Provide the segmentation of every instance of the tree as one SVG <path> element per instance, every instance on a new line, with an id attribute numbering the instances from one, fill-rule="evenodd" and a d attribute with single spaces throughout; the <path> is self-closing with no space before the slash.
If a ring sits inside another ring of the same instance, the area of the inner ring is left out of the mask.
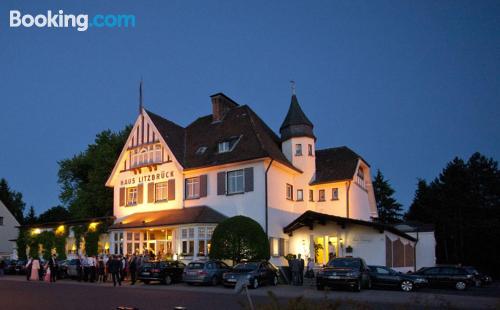
<path id="1" fill-rule="evenodd" d="M 478 266 L 496 275 L 500 275 L 500 269 L 497 264 L 500 259 L 500 252 L 497 246 L 493 246 L 492 241 L 497 240 L 500 233 L 500 173 L 497 162 L 478 153 L 474 153 L 467 162 L 457 157 L 449 162 L 436 179 L 426 186 L 420 181 L 413 202 L 405 217 L 405 219 L 431 223 L 435 225 L 436 249 L 437 262 L 452 264 L 459 263 Z"/>
<path id="2" fill-rule="evenodd" d="M 41 223 L 64 221 L 69 220 L 71 216 L 68 210 L 62 206 L 54 206 L 43 213 L 39 215 L 38 220 Z"/>
<path id="3" fill-rule="evenodd" d="M 211 241 L 211 249 L 209 254 L 210 258 L 217 259 L 231 259 L 233 263 L 237 263 L 244 259 L 254 260 L 263 259 L 270 259 L 269 241 L 265 233 L 259 223 L 248 217 L 242 216 L 236 216 L 226 219 L 217 225 L 213 233 Z"/>
<path id="4" fill-rule="evenodd" d="M 89 145 L 85 151 L 68 159 L 63 160 L 59 162 L 58 181 L 61 187 L 60 198 L 64 205 L 69 211 L 73 219 L 77 219 L 112 215 L 113 209 L 113 190 L 104 186 L 109 176 L 130 133 L 131 126 L 127 126 L 126 128 L 116 133 L 107 130 L 97 134 L 94 144 Z"/>
<path id="5" fill-rule="evenodd" d="M 24 219 L 24 224 L 28 225 L 32 225 L 38 222 L 36 221 L 38 220 L 33 206 L 31 206 L 28 212 L 28 213 Z"/>
<path id="6" fill-rule="evenodd" d="M 0 201 L 2 201 L 8 209 L 20 224 L 22 224 L 24 219 L 25 202 L 23 201 L 23 197 L 21 193 L 15 191 L 10 188 L 6 179 L 2 178 L 0 181 Z"/>
<path id="7" fill-rule="evenodd" d="M 380 170 L 377 170 L 377 173 L 373 181 L 373 186 L 378 213 L 379 216 L 377 220 L 380 222 L 387 224 L 392 224 L 396 223 L 401 222 L 402 212 L 402 205 L 399 203 L 392 197 L 395 192 L 393 188 L 390 185 L 388 180 L 385 180 L 383 175 Z"/>

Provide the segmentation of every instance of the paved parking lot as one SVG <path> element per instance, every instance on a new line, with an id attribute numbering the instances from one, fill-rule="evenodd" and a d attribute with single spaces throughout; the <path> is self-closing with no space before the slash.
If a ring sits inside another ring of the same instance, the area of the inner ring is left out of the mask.
<path id="1" fill-rule="evenodd" d="M 111 283 L 100 284 L 79 282 L 72 280 L 63 280 L 53 284 L 41 282 L 27 282 L 23 276 L 5 276 L 0 279 L 0 300 L 2 300 L 2 309 L 43 309 L 54 308 L 65 309 L 69 307 L 73 309 L 115 309 L 120 305 L 132 306 L 142 309 L 171 309 L 175 306 L 184 306 L 190 309 L 243 309 L 247 302 L 244 295 L 236 295 L 232 289 L 222 287 L 196 286 L 191 286 L 181 283 L 169 286 L 157 284 L 131 286 L 127 282 L 121 287 L 113 288 Z M 253 299 L 256 304 L 267 304 L 272 301 L 268 296 L 269 291 L 275 295 L 277 301 L 283 305 L 296 298 L 302 296 L 313 302 L 321 303 L 326 299 L 347 301 L 346 308 L 351 308 L 354 303 L 360 303 L 368 308 L 379 309 L 423 308 L 430 309 L 455 308 L 470 309 L 500 309 L 500 284 L 496 282 L 493 286 L 485 288 L 474 288 L 464 292 L 458 292 L 451 290 L 442 290 L 426 289 L 418 292 L 408 293 L 397 291 L 373 290 L 365 290 L 360 293 L 338 290 L 328 290 L 320 292 L 311 287 L 298 287 L 283 285 L 275 287 L 262 287 L 256 290 L 250 290 Z"/>

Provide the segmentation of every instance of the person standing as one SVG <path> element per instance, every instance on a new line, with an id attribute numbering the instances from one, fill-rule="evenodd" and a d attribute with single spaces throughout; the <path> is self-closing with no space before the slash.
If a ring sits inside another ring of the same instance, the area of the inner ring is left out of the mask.
<path id="1" fill-rule="evenodd" d="M 303 285 L 304 267 L 304 261 L 301 257 L 301 254 L 298 254 L 298 260 L 297 258 L 298 264 L 298 270 L 299 268 L 298 277 L 298 283 L 299 285 Z"/>
<path id="2" fill-rule="evenodd" d="M 127 275 L 128 267 L 128 263 L 125 257 L 126 256 L 120 256 L 121 270 L 121 281 L 124 281 L 126 279 Z"/>
<path id="3" fill-rule="evenodd" d="M 105 267 L 104 262 L 102 258 L 103 257 L 99 257 L 97 263 L 97 282 L 104 282 L 104 277 Z"/>
<path id="4" fill-rule="evenodd" d="M 292 280 L 292 284 L 296 286 L 297 285 L 299 280 L 298 279 L 299 267 L 299 263 L 297 259 L 296 255 L 293 255 L 293 259 L 291 261 Z"/>
<path id="5" fill-rule="evenodd" d="M 116 287 L 116 283 L 118 282 L 118 285 L 121 286 L 121 277 L 120 275 L 121 263 L 117 257 L 113 255 L 109 262 L 109 267 L 112 277 L 113 282 L 113 286 Z"/>
<path id="6" fill-rule="evenodd" d="M 336 256 L 335 248 L 332 243 L 331 241 L 328 242 L 328 246 L 329 260 L 330 260 L 334 259 Z"/>
<path id="7" fill-rule="evenodd" d="M 40 262 L 38 258 L 34 258 L 31 263 L 31 271 L 30 280 L 40 280 L 40 276 L 39 272 L 40 268 Z"/>
<path id="8" fill-rule="evenodd" d="M 48 267 L 50 271 L 50 282 L 56 282 L 56 279 L 58 267 L 56 259 L 56 254 L 53 254 L 49 260 L 48 265 Z"/>
<path id="9" fill-rule="evenodd" d="M 78 282 L 81 282 L 82 280 L 82 260 L 80 255 L 79 254 L 76 261 L 76 265 L 77 277 Z"/>
<path id="10" fill-rule="evenodd" d="M 82 257 L 83 279 L 83 281 L 86 282 L 88 282 L 89 278 L 89 270 L 88 259 L 84 254 Z"/>
<path id="11" fill-rule="evenodd" d="M 25 267 L 26 271 L 26 276 L 28 281 L 30 280 L 32 265 L 32 261 L 33 261 L 32 257 L 29 257 L 27 263 Z"/>
<path id="12" fill-rule="evenodd" d="M 94 256 L 89 256 L 88 259 L 89 269 L 90 277 L 90 281 L 91 283 L 95 282 L 96 278 L 96 260 Z"/>
<path id="13" fill-rule="evenodd" d="M 131 281 L 131 285 L 134 285 L 136 281 L 137 271 L 137 259 L 134 253 L 132 255 L 129 262 L 129 270 Z"/>
<path id="14" fill-rule="evenodd" d="M 308 260 L 306 272 L 306 277 L 309 278 L 314 278 L 314 265 L 315 267 L 313 260 L 310 258 L 308 258 Z"/>

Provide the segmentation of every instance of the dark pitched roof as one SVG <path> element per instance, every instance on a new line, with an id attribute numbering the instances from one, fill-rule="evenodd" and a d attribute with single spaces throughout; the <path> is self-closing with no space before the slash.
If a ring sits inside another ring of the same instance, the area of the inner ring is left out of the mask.
<path id="1" fill-rule="evenodd" d="M 305 136 L 315 138 L 313 131 L 313 124 L 307 117 L 299 105 L 298 100 L 295 94 L 291 97 L 291 103 L 287 114 L 281 126 L 280 127 L 280 131 L 282 140 L 286 140 L 292 137 L 298 137 Z"/>
<path id="2" fill-rule="evenodd" d="M 183 165 L 184 159 L 185 130 L 184 128 L 152 112 L 146 110 L 147 113 L 167 144 L 168 144 L 177 160 Z"/>
<path id="3" fill-rule="evenodd" d="M 199 118 L 185 128 L 184 128 L 151 112 L 147 112 L 180 163 L 185 169 L 205 167 L 261 158 L 269 157 L 293 169 L 300 171 L 289 162 L 282 152 L 280 139 L 257 115 L 250 107 L 244 105 L 230 109 L 225 115 L 223 121 L 213 122 L 212 114 Z M 218 143 L 229 139 L 239 139 L 233 150 L 226 153 L 218 153 Z M 207 147 L 203 153 L 197 151 L 202 147 Z"/>
<path id="4" fill-rule="evenodd" d="M 346 146 L 345 146 L 320 150 L 316 150 L 315 154 L 316 156 L 316 179 L 310 184 L 318 184 L 352 179 L 354 176 L 358 161 L 359 160 L 363 160 L 368 165 L 364 159 Z"/>
<path id="5" fill-rule="evenodd" d="M 375 222 L 361 220 L 342 217 L 310 211 L 307 211 L 301 215 L 287 226 L 283 228 L 283 232 L 290 235 L 294 231 L 303 227 L 312 227 L 316 224 L 324 224 L 329 221 L 330 222 L 334 222 L 344 227 L 348 225 L 361 225 L 371 227 L 381 232 L 386 231 L 386 230 L 412 241 L 416 241 L 415 238 L 398 229 L 393 226 Z"/>
<path id="6" fill-rule="evenodd" d="M 207 206 L 197 206 L 195 207 L 191 207 L 158 211 L 135 213 L 127 216 L 111 226 L 110 229 L 134 228 L 149 227 L 156 227 L 170 225 L 197 223 L 219 223 L 227 217 Z"/>

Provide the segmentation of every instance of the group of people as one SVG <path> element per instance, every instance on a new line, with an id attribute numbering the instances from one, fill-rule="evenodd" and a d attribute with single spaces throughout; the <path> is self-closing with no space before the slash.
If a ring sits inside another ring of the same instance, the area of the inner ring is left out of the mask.
<path id="1" fill-rule="evenodd" d="M 117 255 L 85 256 L 79 256 L 76 265 L 78 275 L 77 276 L 77 281 L 94 282 L 106 282 L 110 275 L 114 286 L 118 285 L 121 286 L 121 282 L 130 276 L 131 285 L 135 284 L 137 277 L 137 273 L 145 262 L 154 258 L 148 253 L 141 255 L 134 254 L 130 255 Z"/>
<path id="2" fill-rule="evenodd" d="M 27 262 L 26 267 L 26 272 L 27 280 L 34 280 L 50 282 L 56 282 L 59 266 L 55 254 L 53 254 L 48 261 L 42 263 L 40 259 L 36 257 L 34 258 L 30 257 Z"/>
<path id="3" fill-rule="evenodd" d="M 304 275 L 305 260 L 301 258 L 301 254 L 297 254 L 299 256 L 293 255 L 293 258 L 289 262 L 289 266 L 291 271 L 292 277 L 292 285 L 296 285 L 300 286 L 303 285 L 304 280 L 304 276 L 309 277 L 314 277 L 314 264 L 313 260 L 309 258 L 306 268 L 307 268 Z"/>

